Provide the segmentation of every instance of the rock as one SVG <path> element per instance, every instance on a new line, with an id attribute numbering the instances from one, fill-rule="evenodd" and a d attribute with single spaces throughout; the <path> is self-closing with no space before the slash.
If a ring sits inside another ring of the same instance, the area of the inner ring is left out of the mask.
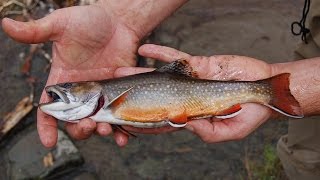
<path id="1" fill-rule="evenodd" d="M 27 179 L 41 179 L 49 176 L 49 175 L 54 173 L 59 175 L 69 171 L 72 166 L 77 166 L 83 162 L 82 158 L 78 150 L 66 135 L 62 131 L 58 130 L 58 142 L 56 147 L 52 149 L 46 149 L 41 143 L 39 139 L 38 134 L 36 130 L 30 131 L 25 136 L 12 146 L 8 153 L 9 164 L 10 170 L 9 168 L 10 174 L 9 172 L 10 179 L 16 180 Z"/>
<path id="2" fill-rule="evenodd" d="M 92 173 L 85 172 L 83 173 L 82 173 L 79 175 L 71 179 L 74 180 L 97 180 L 96 175 L 90 174 Z"/>

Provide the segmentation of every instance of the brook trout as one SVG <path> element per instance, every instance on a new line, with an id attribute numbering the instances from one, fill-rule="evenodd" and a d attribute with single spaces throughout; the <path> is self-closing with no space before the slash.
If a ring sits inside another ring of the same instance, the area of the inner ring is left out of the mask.
<path id="1" fill-rule="evenodd" d="M 91 82 L 82 82 L 64 83 L 46 87 L 45 89 L 47 93 L 53 100 L 52 102 L 40 104 L 40 109 L 44 112 L 60 120 L 75 122 L 80 119 L 88 117 L 97 122 L 106 122 L 117 125 L 130 125 L 135 127 L 148 128 L 160 127 L 168 125 L 175 127 L 183 127 L 188 121 L 203 118 L 213 117 L 224 118 L 230 118 L 236 116 L 241 110 L 240 104 L 245 103 L 256 103 L 264 105 L 284 115 L 295 118 L 300 118 L 304 116 L 298 102 L 291 93 L 289 87 L 289 78 L 290 74 L 286 73 L 275 76 L 268 79 L 255 81 L 220 81 L 200 79 L 196 78 L 196 74 L 185 60 L 178 60 L 154 71 L 120 78 Z"/>

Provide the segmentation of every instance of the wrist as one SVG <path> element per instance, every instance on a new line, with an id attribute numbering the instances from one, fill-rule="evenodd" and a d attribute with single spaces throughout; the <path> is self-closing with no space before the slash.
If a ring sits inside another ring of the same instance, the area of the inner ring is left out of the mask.
<path id="1" fill-rule="evenodd" d="M 119 21 L 135 32 L 140 39 L 147 35 L 151 31 L 159 24 L 165 19 L 169 16 L 177 9 L 188 1 L 186 0 L 136 0 L 135 1 L 129 0 L 124 0 L 120 1 L 114 0 L 99 0 L 97 4 L 106 10 L 106 11 L 110 12 L 115 16 L 113 17 Z"/>
<path id="2" fill-rule="evenodd" d="M 320 65 L 320 58 L 315 58 L 311 59 L 285 63 L 278 63 L 272 65 L 272 75 L 275 75 L 283 73 L 291 73 L 290 80 L 290 90 L 292 94 L 298 101 L 303 111 L 305 116 L 312 115 L 320 115 L 320 99 L 319 101 L 320 93 L 320 71 L 319 73 Z"/>

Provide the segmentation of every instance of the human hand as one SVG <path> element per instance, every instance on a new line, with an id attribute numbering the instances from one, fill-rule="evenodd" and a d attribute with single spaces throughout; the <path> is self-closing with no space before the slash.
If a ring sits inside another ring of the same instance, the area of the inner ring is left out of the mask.
<path id="1" fill-rule="evenodd" d="M 5 18 L 2 23 L 5 32 L 18 41 L 26 43 L 36 43 L 48 41 L 54 41 L 52 54 L 53 60 L 47 84 L 50 85 L 62 82 L 92 80 L 90 79 L 112 78 L 115 70 L 120 66 L 131 66 L 135 64 L 135 55 L 137 44 L 139 40 L 135 33 L 130 30 L 122 24 L 116 23 L 111 14 L 100 7 L 96 5 L 81 7 L 75 7 L 58 10 L 46 17 L 37 21 L 25 23 L 17 22 Z M 107 135 L 112 132 L 110 125 L 105 123 L 95 123 L 88 119 L 84 119 L 77 124 L 71 123 L 66 123 L 66 129 L 73 138 L 80 139 L 88 138 L 95 130 L 101 135 Z M 57 121 L 52 117 L 43 113 L 42 111 L 38 110 L 37 116 L 37 124 L 40 138 L 45 146 L 50 147 L 56 144 L 57 132 Z M 121 134 L 115 133 L 116 139 L 119 145 L 125 143 Z M 42 103 L 49 100 L 45 92 L 43 92 L 40 101 Z M 123 43 L 118 43 L 120 38 Z M 125 44 L 126 48 L 121 47 Z M 119 49 L 125 49 L 120 52 Z"/>
<path id="2" fill-rule="evenodd" d="M 96 4 L 88 6 L 79 6 L 57 10 L 48 16 L 39 20 L 24 23 L 11 20 L 7 18 L 2 20 L 3 30 L 11 37 L 19 42 L 28 43 L 39 43 L 49 41 L 54 41 L 52 55 L 53 59 L 48 80 L 46 85 L 50 85 L 63 82 L 95 80 L 105 79 L 114 77 L 116 72 L 124 66 L 131 66 L 135 65 L 135 55 L 139 41 L 165 18 L 177 8 L 185 2 L 185 0 L 178 0 L 170 2 L 138 1 L 122 1 L 120 2 L 113 0 L 106 1 L 102 0 Z M 66 123 L 66 129 L 71 136 L 76 139 L 86 139 L 94 132 L 104 136 L 110 134 L 112 130 L 111 126 L 106 123 L 96 123 L 87 118 L 77 123 Z M 39 110 L 37 116 L 37 125 L 40 138 L 45 147 L 51 147 L 55 145 L 57 140 L 57 120 Z M 116 141 L 119 146 L 124 146 L 128 140 L 128 136 L 118 131 L 113 133 Z M 40 100 L 40 104 L 50 100 L 44 91 Z M 163 11 L 158 10 L 150 11 L 153 6 L 168 7 Z M 149 18 L 153 18 L 151 22 Z"/>
<path id="3" fill-rule="evenodd" d="M 168 47 L 147 44 L 140 47 L 139 50 L 139 54 L 143 56 L 161 60 L 166 62 L 170 62 L 177 59 L 186 59 L 193 68 L 198 74 L 199 78 L 217 80 L 240 80 L 253 81 L 270 77 L 273 75 L 273 66 L 262 61 L 247 57 L 242 56 L 220 55 L 208 57 L 197 56 L 193 56 Z M 185 128 L 191 131 L 200 137 L 204 141 L 208 143 L 242 139 L 253 131 L 268 119 L 271 115 L 271 110 L 259 104 L 248 103 L 241 105 L 242 109 L 241 113 L 235 117 L 229 119 L 219 120 L 209 120 L 205 119 L 192 121 L 188 122 Z M 129 127 L 124 127 L 129 131 L 141 133 L 162 133 L 177 130 L 176 128 L 169 127 L 154 129 L 141 129 Z M 151 69 L 127 67 L 126 66 L 125 71 L 134 73 L 151 70 Z"/>

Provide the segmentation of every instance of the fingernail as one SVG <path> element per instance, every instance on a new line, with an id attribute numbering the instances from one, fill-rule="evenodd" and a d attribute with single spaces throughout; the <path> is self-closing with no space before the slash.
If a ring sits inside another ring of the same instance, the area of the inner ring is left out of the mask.
<path id="1" fill-rule="evenodd" d="M 194 128 L 190 125 L 187 124 L 185 127 L 186 129 L 192 132 L 194 132 Z"/>

